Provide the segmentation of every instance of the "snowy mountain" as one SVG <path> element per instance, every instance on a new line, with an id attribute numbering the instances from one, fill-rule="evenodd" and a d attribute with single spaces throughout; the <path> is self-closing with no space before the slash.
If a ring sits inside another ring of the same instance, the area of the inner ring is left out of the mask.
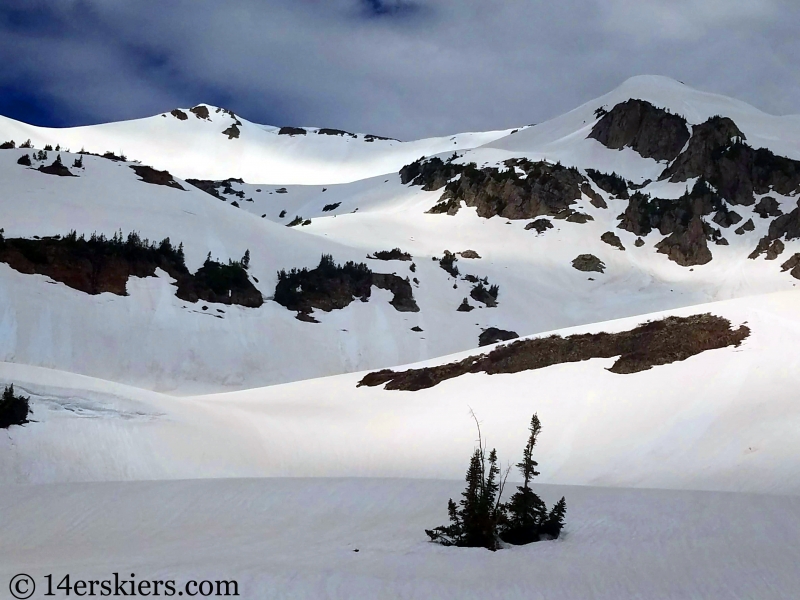
<path id="1" fill-rule="evenodd" d="M 786 597 L 798 586 L 794 565 L 800 506 L 796 352 L 800 339 L 800 116 L 775 117 L 732 99 L 701 92 L 663 77 L 636 77 L 612 92 L 548 122 L 513 130 L 404 142 L 328 129 L 267 127 L 205 104 L 136 121 L 66 129 L 42 129 L 0 117 L 0 351 L 0 379 L 30 398 L 35 422 L 0 433 L 0 506 L 5 514 L 22 514 L 29 502 L 71 531 L 87 493 L 103 498 L 134 523 L 140 506 L 155 520 L 170 522 L 149 563 L 116 548 L 110 554 L 145 571 L 187 576 L 211 559 L 213 542 L 186 532 L 215 505 L 231 503 L 228 528 L 241 543 L 220 562 L 259 595 L 354 597 L 486 597 L 485 588 L 452 575 L 471 564 L 414 537 L 443 517 L 447 494 L 457 496 L 461 478 L 475 438 L 470 408 L 503 461 L 518 461 L 532 412 L 545 424 L 536 452 L 543 495 L 576 497 L 563 540 L 513 550 L 498 572 L 511 574 L 518 561 L 534 562 L 552 597 Z M 29 554 L 4 563 L 0 575 L 13 575 L 25 563 L 67 569 L 82 563 L 98 573 L 107 562 L 93 550 L 73 557 L 69 540 L 42 530 Z M 548 567 L 563 556 L 587 574 L 567 584 Z M 10 553 L 25 531 L 0 522 L 0 557 Z M 294 524 L 296 506 L 309 508 L 317 538 L 311 542 Z M 775 568 L 768 594 L 740 573 L 745 564 L 759 574 Z M 643 559 L 657 539 L 668 567 Z M 501 597 L 531 597 L 531 578 Z M 105 531 L 93 524 L 83 539 L 94 549 Z M 183 517 L 171 521 L 175 503 L 191 505 Z M 727 559 L 708 560 L 708 539 Z M 255 535 L 266 528 L 276 532 L 271 546 Z M 247 481 L 267 477 L 344 479 Z M 248 557 L 270 555 L 270 569 Z M 623 574 L 627 563 L 639 565 L 636 577 Z M 418 511 L 404 499 L 425 497 Z M 95 508 L 96 525 L 112 518 Z M 289 545 L 294 564 L 278 556 Z M 753 516 L 767 504 L 773 516 Z"/>

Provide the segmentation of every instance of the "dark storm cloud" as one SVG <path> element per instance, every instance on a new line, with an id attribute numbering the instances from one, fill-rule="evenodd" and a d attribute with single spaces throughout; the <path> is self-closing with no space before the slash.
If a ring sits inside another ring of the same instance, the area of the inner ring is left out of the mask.
<path id="1" fill-rule="evenodd" d="M 800 113 L 800 81 L 795 58 L 800 52 L 795 26 L 800 20 L 800 5 L 783 0 L 564 0 L 560 2 L 479 0 L 237 0 L 222 3 L 210 0 L 59 0 L 6 0 L 0 6 L 0 113 L 46 124 L 64 125 L 139 117 L 201 102 L 227 106 L 248 119 L 271 124 L 316 125 L 409 138 L 468 130 L 482 130 L 542 121 L 612 89 L 630 76 L 646 73 L 668 75 L 699 88 L 734 96 L 775 114 Z"/>

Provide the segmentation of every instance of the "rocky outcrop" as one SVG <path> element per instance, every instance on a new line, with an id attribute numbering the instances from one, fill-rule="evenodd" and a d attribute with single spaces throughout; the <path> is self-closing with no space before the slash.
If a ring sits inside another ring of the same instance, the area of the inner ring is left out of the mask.
<path id="1" fill-rule="evenodd" d="M 368 255 L 366 258 L 387 261 L 411 261 L 412 257 L 408 252 L 404 252 L 399 248 L 395 248 L 391 250 L 376 251 L 373 255 Z"/>
<path id="2" fill-rule="evenodd" d="M 677 229 L 666 238 L 656 245 L 657 251 L 666 255 L 671 260 L 682 266 L 692 266 L 706 264 L 713 259 L 707 243 L 707 226 L 699 216 L 694 216 L 685 228 Z"/>
<path id="3" fill-rule="evenodd" d="M 589 272 L 598 272 L 603 273 L 606 267 L 604 263 L 597 256 L 590 254 L 581 254 L 572 261 L 572 267 L 580 271 Z"/>
<path id="4" fill-rule="evenodd" d="M 202 105 L 198 105 L 188 110 L 192 113 L 199 119 L 206 120 L 210 120 L 209 112 L 207 106 Z"/>
<path id="5" fill-rule="evenodd" d="M 405 185 L 409 184 L 422 187 L 424 191 L 434 191 L 442 188 L 454 177 L 464 171 L 467 166 L 475 167 L 474 163 L 467 165 L 458 164 L 453 162 L 456 157 L 455 153 L 447 162 L 438 157 L 427 159 L 422 158 L 401 168 L 400 172 L 401 184 Z"/>
<path id="6" fill-rule="evenodd" d="M 372 273 L 372 284 L 377 288 L 387 290 L 393 292 L 393 299 L 389 302 L 398 312 L 419 312 L 419 308 L 414 299 L 412 287 L 410 281 L 394 274 L 388 274 Z"/>
<path id="7" fill-rule="evenodd" d="M 339 136 L 341 137 L 348 136 L 352 138 L 357 138 L 357 135 L 343 130 L 327 128 L 322 128 L 317 131 L 317 135 Z"/>
<path id="8" fill-rule="evenodd" d="M 600 189 L 618 198 L 625 199 L 629 199 L 628 183 L 625 179 L 615 173 L 608 174 L 592 169 L 586 169 L 587 174 Z"/>
<path id="9" fill-rule="evenodd" d="M 232 139 L 238 139 L 240 136 L 240 130 L 236 123 L 232 125 L 225 129 L 222 134 L 227 136 L 229 140 Z"/>
<path id="10" fill-rule="evenodd" d="M 798 201 L 796 208 L 789 213 L 777 217 L 770 223 L 767 235 L 762 238 L 749 258 L 754 259 L 766 252 L 768 260 L 771 254 L 773 259 L 784 250 L 784 245 L 782 239 L 789 241 L 800 238 L 800 201 Z"/>
<path id="11" fill-rule="evenodd" d="M 274 301 L 290 310 L 308 314 L 315 309 L 327 312 L 344 308 L 357 299 L 365 302 L 369 300 L 373 286 L 393 292 L 392 306 L 400 312 L 418 312 L 419 308 L 414 300 L 412 287 L 410 281 L 393 274 L 374 273 L 363 263 L 348 262 L 343 265 L 336 264 L 330 255 L 323 255 L 318 266 L 313 269 L 295 269 L 279 272 L 274 297 Z"/>
<path id="12" fill-rule="evenodd" d="M 292 127 L 286 126 L 280 128 L 278 132 L 279 135 L 287 135 L 292 136 L 301 135 L 305 135 L 308 133 L 305 129 L 297 127 Z"/>
<path id="13" fill-rule="evenodd" d="M 605 114 L 595 125 L 588 137 L 596 140 L 608 148 L 613 149 L 631 148 L 645 158 L 652 158 L 658 161 L 672 161 L 677 157 L 689 139 L 690 134 L 686 120 L 680 116 L 672 114 L 643 100 L 631 99 L 616 106 Z"/>
<path id="14" fill-rule="evenodd" d="M 184 121 L 188 119 L 188 115 L 183 111 L 179 109 L 175 109 L 171 111 L 171 115 L 179 120 Z"/>
<path id="15" fill-rule="evenodd" d="M 722 206 L 715 214 L 712 220 L 713 222 L 723 228 L 728 228 L 738 223 L 742 220 L 742 216 L 724 206 Z"/>
<path id="16" fill-rule="evenodd" d="M 766 254 L 766 260 L 775 260 L 779 255 L 783 253 L 785 246 L 781 240 L 779 239 L 770 240 L 767 235 L 758 242 L 756 249 L 747 257 L 750 259 L 757 259 L 762 254 Z"/>
<path id="17" fill-rule="evenodd" d="M 475 207 L 479 216 L 486 218 L 497 216 L 512 220 L 519 219 L 530 219 L 541 216 L 554 216 L 564 212 L 581 197 L 581 186 L 586 181 L 577 169 L 544 162 L 532 162 L 525 159 L 514 159 L 505 162 L 507 169 L 487 168 L 480 170 L 469 164 L 457 179 L 447 184 L 440 203 L 447 206 L 447 212 L 451 214 L 458 210 L 462 201 L 469 207 Z M 520 175 L 517 169 L 523 170 L 524 175 Z"/>
<path id="18" fill-rule="evenodd" d="M 790 271 L 790 275 L 797 279 L 800 279 L 800 253 L 796 253 L 787 261 L 781 265 L 782 272 Z"/>
<path id="19" fill-rule="evenodd" d="M 731 346 L 738 347 L 750 334 L 749 328 L 743 324 L 734 330 L 729 320 L 708 313 L 686 317 L 671 317 L 645 323 L 631 330 L 612 334 L 604 333 L 573 335 L 565 338 L 557 335 L 541 338 L 519 340 L 499 347 L 486 354 L 471 356 L 457 362 L 397 372 L 387 369 L 367 374 L 359 381 L 358 386 L 384 386 L 386 390 L 416 391 L 433 387 L 444 381 L 469 373 L 516 373 L 544 368 L 558 364 L 584 361 L 594 358 L 618 358 L 608 370 L 617 374 L 637 373 L 657 366 L 685 360 L 702 352 Z"/>
<path id="20" fill-rule="evenodd" d="M 594 190 L 588 182 L 586 182 L 581 185 L 581 192 L 585 195 L 590 199 L 590 203 L 597 208 L 604 209 L 608 207 L 606 202 L 600 194 Z"/>
<path id="21" fill-rule="evenodd" d="M 548 229 L 552 229 L 553 227 L 552 223 L 548 219 L 544 218 L 539 218 L 525 225 L 525 230 L 529 230 L 533 229 L 536 230 L 537 234 L 541 234 Z"/>
<path id="22" fill-rule="evenodd" d="M 140 180 L 150 184 L 161 185 L 184 191 L 186 191 L 180 184 L 176 182 L 171 174 L 167 170 L 159 171 L 148 166 L 138 165 L 130 165 L 130 167 L 140 178 Z"/>
<path id="23" fill-rule="evenodd" d="M 693 127 L 693 133 L 686 150 L 660 176 L 661 180 L 668 179 L 672 182 L 683 182 L 693 178 L 702 178 L 712 186 L 720 196 L 730 203 L 749 206 L 755 202 L 755 194 L 775 193 L 789 195 L 800 190 L 800 162 L 776 155 L 764 148 L 755 149 L 745 143 L 745 136 L 731 119 L 724 117 L 713 117 L 704 123 Z"/>
<path id="24" fill-rule="evenodd" d="M 490 327 L 483 330 L 479 335 L 479 347 L 481 347 L 497 343 L 503 341 L 508 341 L 519 338 L 519 335 L 513 331 L 504 330 L 494 327 Z"/>
<path id="25" fill-rule="evenodd" d="M 625 251 L 625 248 L 622 243 L 619 237 L 614 233 L 609 231 L 601 235 L 601 241 L 602 241 L 622 251 Z"/>
<path id="26" fill-rule="evenodd" d="M 209 259 L 194 275 L 185 266 L 182 247 L 174 248 L 168 238 L 157 244 L 141 239 L 134 232 L 125 239 L 120 235 L 110 239 L 95 234 L 88 240 L 73 233 L 63 237 L 54 237 L 30 240 L 17 238 L 0 240 L 0 260 L 19 272 L 45 275 L 72 288 L 91 295 L 108 292 L 118 295 L 127 295 L 127 282 L 130 277 L 153 277 L 159 268 L 176 280 L 176 297 L 191 302 L 201 300 L 226 304 L 236 304 L 248 307 L 257 307 L 263 305 L 263 297 L 250 281 L 245 268 L 238 262 L 230 262 L 226 265 Z"/>
<path id="27" fill-rule="evenodd" d="M 783 214 L 780 208 L 778 201 L 773 197 L 769 196 L 765 196 L 758 201 L 754 208 L 754 212 L 763 219 L 779 216 Z"/>
<path id="28" fill-rule="evenodd" d="M 754 231 L 755 225 L 752 218 L 747 221 L 741 226 L 734 231 L 738 235 L 742 235 L 748 232 Z"/>

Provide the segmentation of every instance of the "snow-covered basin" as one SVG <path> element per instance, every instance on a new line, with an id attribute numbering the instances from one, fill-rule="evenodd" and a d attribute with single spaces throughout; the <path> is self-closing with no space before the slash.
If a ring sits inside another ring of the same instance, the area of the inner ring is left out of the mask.
<path id="1" fill-rule="evenodd" d="M 513 598 L 558 600 L 591 599 L 715 599 L 794 599 L 800 586 L 800 501 L 798 497 L 682 491 L 613 489 L 538 485 L 537 490 L 550 504 L 563 494 L 568 500 L 567 526 L 562 539 L 492 552 L 481 549 L 444 548 L 428 542 L 423 530 L 445 522 L 447 497 L 458 497 L 463 485 L 459 480 L 321 479 L 245 479 L 10 486 L 0 487 L 0 585 L 20 572 L 34 576 L 41 596 L 49 573 L 56 583 L 69 572 L 72 580 L 112 579 L 115 571 L 128 580 L 175 580 L 178 591 L 189 580 L 235 580 L 242 598 L 419 599 Z"/>
<path id="2" fill-rule="evenodd" d="M 519 461 L 531 413 L 538 412 L 544 426 L 537 452 L 544 483 L 800 494 L 800 405 L 796 397 L 800 376 L 796 349 L 800 340 L 800 293 L 788 292 L 729 301 L 564 330 L 562 334 L 589 331 L 620 331 L 665 314 L 687 315 L 708 312 L 729 318 L 735 327 L 746 322 L 752 333 L 741 346 L 708 351 L 688 359 L 634 374 L 620 375 L 606 371 L 614 359 L 597 359 L 514 374 L 463 376 L 414 393 L 355 386 L 363 374 L 352 374 L 225 394 L 178 398 L 77 375 L 0 362 L 0 382 L 13 380 L 21 391 L 31 394 L 37 422 L 0 436 L 0 479 L 8 483 L 218 477 L 288 476 L 351 476 L 461 478 L 476 435 L 469 411 L 476 411 L 490 446 L 496 446 L 502 463 Z M 421 364 L 434 364 L 461 358 L 464 353 Z"/>

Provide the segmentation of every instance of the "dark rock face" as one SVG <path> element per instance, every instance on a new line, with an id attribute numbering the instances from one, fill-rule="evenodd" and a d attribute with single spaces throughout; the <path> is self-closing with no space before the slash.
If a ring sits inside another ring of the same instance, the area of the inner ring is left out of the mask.
<path id="1" fill-rule="evenodd" d="M 422 158 L 401 168 L 400 175 L 402 185 L 410 184 L 420 186 L 426 191 L 434 191 L 440 189 L 446 185 L 450 179 L 463 172 L 466 166 L 454 163 L 450 160 L 445 162 L 441 158 L 436 157 L 426 160 Z M 454 154 L 451 159 L 455 158 Z"/>
<path id="2" fill-rule="evenodd" d="M 797 207 L 789 213 L 780 216 L 776 218 L 770 223 L 767 235 L 760 240 L 756 248 L 749 258 L 754 259 L 763 253 L 767 253 L 768 260 L 771 254 L 773 259 L 784 250 L 782 239 L 789 241 L 800 238 L 800 200 Z"/>
<path id="3" fill-rule="evenodd" d="M 210 120 L 208 108 L 205 106 L 198 105 L 190 109 L 190 113 L 191 112 L 199 119 Z"/>
<path id="4" fill-rule="evenodd" d="M 463 258 L 468 259 L 481 259 L 481 257 L 476 251 L 469 249 L 466 250 L 461 252 L 456 253 L 459 255 Z"/>
<path id="5" fill-rule="evenodd" d="M 625 211 L 621 216 L 620 228 L 631 232 L 638 236 L 645 236 L 655 228 L 663 235 L 669 236 L 657 244 L 657 250 L 683 266 L 706 264 L 712 257 L 707 242 L 712 241 L 724 244 L 720 232 L 702 221 L 702 217 L 720 211 L 729 217 L 732 213 L 725 208 L 724 201 L 706 185 L 701 179 L 695 185 L 691 192 L 684 194 L 680 199 L 653 199 L 639 192 L 633 194 Z"/>
<path id="6" fill-rule="evenodd" d="M 393 274 L 388 274 L 372 273 L 372 284 L 379 289 L 385 289 L 391 291 L 394 296 L 390 303 L 398 312 L 418 312 L 420 310 L 413 297 L 413 291 L 410 281 Z"/>
<path id="7" fill-rule="evenodd" d="M 374 273 L 363 263 L 348 262 L 343 265 L 337 265 L 329 255 L 323 255 L 319 265 L 313 269 L 293 269 L 289 272 L 283 271 L 279 272 L 274 298 L 276 302 L 291 310 L 306 314 L 316 309 L 328 312 L 346 307 L 357 298 L 364 302 L 369 301 L 372 286 L 391 291 L 394 295 L 391 305 L 400 312 L 418 312 L 419 308 L 413 297 L 412 286 L 408 280 L 395 275 Z"/>
<path id="8" fill-rule="evenodd" d="M 17 164 L 25 166 L 31 166 L 31 159 L 29 154 L 24 154 L 17 160 Z"/>
<path id="9" fill-rule="evenodd" d="M 567 209 L 555 215 L 554 218 L 560 220 L 565 220 L 571 223 L 584 224 L 595 219 L 590 215 L 569 209 Z"/>
<path id="10" fill-rule="evenodd" d="M 548 229 L 552 229 L 553 227 L 552 223 L 547 219 L 543 218 L 539 218 L 529 223 L 525 226 L 525 230 L 529 230 L 533 229 L 536 230 L 537 234 L 541 234 Z"/>
<path id="11" fill-rule="evenodd" d="M 614 173 L 609 174 L 603 173 L 593 169 L 586 169 L 587 174 L 600 189 L 618 198 L 625 199 L 629 199 L 628 183 L 625 179 Z"/>
<path id="12" fill-rule="evenodd" d="M 686 150 L 660 176 L 661 180 L 668 179 L 672 182 L 682 182 L 695 177 L 702 178 L 715 188 L 720 196 L 732 204 L 751 205 L 755 202 L 754 194 L 765 194 L 772 191 L 786 196 L 800 190 L 800 162 L 777 156 L 767 149 L 755 149 L 746 144 L 744 135 L 730 118 L 714 117 L 706 122 L 693 128 L 693 135 Z"/>
<path id="13" fill-rule="evenodd" d="M 459 178 L 446 186 L 439 205 L 446 205 L 448 213 L 453 214 L 463 201 L 468 207 L 476 207 L 478 215 L 484 218 L 499 216 L 510 220 L 521 219 L 530 219 L 541 216 L 553 216 L 564 212 L 581 197 L 581 186 L 586 181 L 577 169 L 541 162 L 534 163 L 525 159 L 513 159 L 505 162 L 508 169 L 504 171 L 492 168 L 480 169 L 468 165 Z M 522 169 L 525 174 L 524 178 L 518 174 L 515 167 Z"/>
<path id="14" fill-rule="evenodd" d="M 173 109 L 170 114 L 179 120 L 184 121 L 188 119 L 188 115 L 183 111 L 179 109 Z"/>
<path id="15" fill-rule="evenodd" d="M 591 254 L 581 254 L 572 261 L 572 267 L 580 271 L 589 272 L 598 272 L 603 273 L 606 265 L 597 257 Z"/>
<path id="16" fill-rule="evenodd" d="M 348 136 L 352 138 L 357 138 L 356 135 L 342 130 L 326 128 L 322 128 L 317 131 L 317 135 L 341 136 L 341 137 Z"/>
<path id="17" fill-rule="evenodd" d="M 599 120 L 588 137 L 594 139 L 611 149 L 631 148 L 645 158 L 652 158 L 658 161 L 672 161 L 677 157 L 691 136 L 686 121 L 683 117 L 669 113 L 643 100 L 631 99 L 616 106 Z"/>
<path id="18" fill-rule="evenodd" d="M 159 171 L 148 166 L 138 165 L 131 165 L 130 167 L 144 182 L 156 185 L 161 185 L 171 187 L 182 191 L 186 191 L 181 185 L 174 180 L 172 175 L 167 170 Z"/>
<path id="19" fill-rule="evenodd" d="M 565 338 L 558 336 L 520 340 L 496 348 L 487 354 L 472 356 L 455 363 L 397 372 L 387 369 L 367 374 L 357 385 L 371 387 L 384 385 L 386 390 L 416 391 L 433 387 L 443 381 L 469 373 L 515 373 L 543 368 L 557 364 L 582 361 L 594 358 L 608 358 L 619 357 L 609 370 L 618 374 L 636 373 L 657 366 L 685 360 L 705 351 L 731 346 L 738 347 L 751 333 L 744 324 L 733 330 L 729 320 L 709 314 L 702 314 L 689 317 L 669 317 L 663 320 L 648 322 L 628 331 L 612 334 L 606 333 L 573 335 Z"/>
<path id="20" fill-rule="evenodd" d="M 796 253 L 787 261 L 783 263 L 781 267 L 782 271 L 790 271 L 790 275 L 797 279 L 800 279 L 800 253 Z"/>
<path id="21" fill-rule="evenodd" d="M 757 259 L 762 254 L 766 254 L 766 260 L 774 260 L 784 251 L 785 247 L 782 241 L 779 239 L 770 240 L 768 235 L 758 241 L 756 249 L 747 257 L 750 259 Z"/>
<path id="22" fill-rule="evenodd" d="M 798 206 L 789 213 L 778 217 L 770 224 L 768 233 L 769 239 L 776 239 L 783 238 L 788 241 L 800 238 L 800 201 L 798 201 Z"/>
<path id="23" fill-rule="evenodd" d="M 236 139 L 240 137 L 240 130 L 236 123 L 223 130 L 222 134 L 228 136 L 228 139 Z"/>
<path id="24" fill-rule="evenodd" d="M 482 332 L 479 336 L 479 347 L 490 345 L 499 342 L 512 340 L 520 337 L 517 333 L 512 331 L 499 329 L 495 327 L 490 327 L 482 331 Z"/>
<path id="25" fill-rule="evenodd" d="M 323 206 L 322 212 L 327 212 L 332 211 L 339 207 L 341 204 L 341 202 L 336 202 L 338 203 L 327 204 Z"/>
<path id="26" fill-rule="evenodd" d="M 639 247 L 641 247 L 645 245 L 645 244 L 644 240 L 640 237 L 637 237 L 636 241 L 634 242 L 634 246 Z"/>
<path id="27" fill-rule="evenodd" d="M 299 135 L 305 135 L 308 133 L 305 129 L 297 127 L 290 127 L 281 127 L 278 133 L 280 135 L 288 135 L 292 136 Z"/>
<path id="28" fill-rule="evenodd" d="M 754 231 L 755 225 L 752 218 L 747 221 L 741 226 L 734 231 L 738 235 L 742 235 L 746 232 Z"/>
<path id="29" fill-rule="evenodd" d="M 129 277 L 153 277 L 157 268 L 162 269 L 177 281 L 176 297 L 191 302 L 199 300 L 252 307 L 262 306 L 264 298 L 249 280 L 245 269 L 238 263 L 222 264 L 210 260 L 194 274 L 189 273 L 184 263 L 182 247 L 174 248 L 167 238 L 157 245 L 141 239 L 135 234 L 130 234 L 126 240 L 115 237 L 109 240 L 102 236 L 93 236 L 88 240 L 73 233 L 63 238 L 44 238 L 39 240 L 7 239 L 0 242 L 0 260 L 19 272 L 45 275 L 74 289 L 93 295 L 108 292 L 118 295 L 127 295 L 126 285 Z"/>
<path id="30" fill-rule="evenodd" d="M 418 332 L 423 332 L 423 331 L 419 326 L 415 326 L 411 328 L 411 331 Z"/>
<path id="31" fill-rule="evenodd" d="M 619 237 L 614 233 L 609 231 L 601 235 L 601 241 L 602 241 L 612 246 L 617 248 L 622 251 L 625 251 L 625 248 L 622 243 Z"/>
<path id="32" fill-rule="evenodd" d="M 712 220 L 716 224 L 723 228 L 727 228 L 739 223 L 743 217 L 734 211 L 730 210 L 724 206 L 717 211 Z"/>
<path id="33" fill-rule="evenodd" d="M 590 199 L 590 203 L 597 208 L 600 208 L 604 209 L 608 207 L 606 202 L 601 195 L 594 190 L 588 182 L 581 184 L 581 192 L 585 195 Z"/>
<path id="34" fill-rule="evenodd" d="M 675 231 L 656 245 L 657 251 L 666 255 L 671 260 L 682 266 L 704 265 L 713 259 L 707 243 L 706 225 L 702 221 L 699 216 L 694 216 L 685 229 Z"/>
<path id="35" fill-rule="evenodd" d="M 755 205 L 754 212 L 763 219 L 779 216 L 783 214 L 777 201 L 774 197 L 769 196 L 765 196 Z"/>

